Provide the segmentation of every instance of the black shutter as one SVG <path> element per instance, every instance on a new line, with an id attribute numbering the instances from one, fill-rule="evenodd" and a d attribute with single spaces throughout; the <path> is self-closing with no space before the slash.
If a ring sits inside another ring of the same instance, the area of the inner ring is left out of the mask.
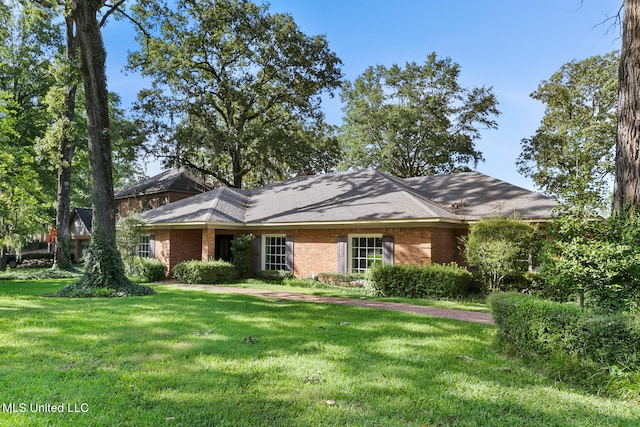
<path id="1" fill-rule="evenodd" d="M 382 246 L 383 264 L 394 264 L 394 236 L 382 236 Z"/>
<path id="2" fill-rule="evenodd" d="M 287 270 L 293 273 L 294 271 L 294 247 L 293 236 L 287 235 L 285 238 L 285 251 L 286 261 L 285 259 Z"/>
<path id="3" fill-rule="evenodd" d="M 253 261 L 254 273 L 262 269 L 262 260 L 261 256 L 262 242 L 262 236 L 255 236 L 253 240 Z"/>
<path id="4" fill-rule="evenodd" d="M 337 267 L 338 273 L 347 273 L 347 236 L 338 236 L 337 241 L 337 248 L 338 254 Z"/>

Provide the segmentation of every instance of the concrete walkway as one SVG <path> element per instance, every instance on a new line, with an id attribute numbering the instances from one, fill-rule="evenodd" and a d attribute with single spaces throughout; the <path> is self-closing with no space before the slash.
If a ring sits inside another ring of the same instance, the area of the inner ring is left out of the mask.
<path id="1" fill-rule="evenodd" d="M 329 304 L 336 304 L 413 313 L 422 315 L 440 317 L 481 324 L 494 325 L 491 314 L 486 313 L 447 309 L 409 304 L 338 297 L 313 295 L 298 293 L 283 292 L 246 288 L 230 287 L 210 285 L 184 284 L 172 284 L 168 286 L 172 286 L 188 289 L 206 290 L 210 292 L 252 295 L 260 296 L 270 298 Z"/>

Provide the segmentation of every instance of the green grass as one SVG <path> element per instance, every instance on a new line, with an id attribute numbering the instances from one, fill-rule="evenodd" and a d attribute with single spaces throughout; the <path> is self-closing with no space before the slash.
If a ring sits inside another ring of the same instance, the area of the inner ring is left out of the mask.
<path id="1" fill-rule="evenodd" d="M 402 298 L 375 297 L 369 296 L 364 288 L 335 286 L 308 279 L 296 279 L 291 281 L 295 286 L 284 284 L 280 284 L 253 279 L 249 279 L 229 286 L 247 288 L 270 290 L 276 291 L 328 296 L 332 296 L 352 298 L 359 298 L 365 295 L 367 299 L 374 300 L 396 302 L 419 305 L 458 310 L 463 310 L 481 312 L 489 312 L 486 302 L 486 297 L 482 296 L 476 296 L 457 300 L 451 299 L 436 300 L 432 299 Z"/>
<path id="2" fill-rule="evenodd" d="M 351 307 L 273 300 L 247 296 L 182 290 L 155 284 L 156 295 L 118 299 L 66 299 L 41 297 L 62 288 L 69 280 L 0 281 L 0 404 L 26 404 L 70 405 L 85 413 L 0 412 L 0 426 L 265 426 L 629 426 L 640 424 L 640 408 L 637 403 L 602 398 L 549 380 L 515 360 L 503 357 L 493 349 L 494 327 L 415 315 Z"/>

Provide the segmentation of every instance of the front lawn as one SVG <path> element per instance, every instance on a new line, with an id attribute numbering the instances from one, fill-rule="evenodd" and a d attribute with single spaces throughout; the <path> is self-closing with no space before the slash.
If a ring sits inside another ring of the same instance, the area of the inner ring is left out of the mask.
<path id="1" fill-rule="evenodd" d="M 40 296 L 61 289 L 68 280 L 0 282 L 0 426 L 84 426 L 88 425 L 153 426 L 344 426 L 348 425 L 421 426 L 636 426 L 640 421 L 640 407 L 635 403 L 597 397 L 546 379 L 519 363 L 497 354 L 492 348 L 494 327 L 394 312 L 350 307 L 265 299 L 256 297 L 182 290 L 155 284 L 156 295 L 118 299 L 60 299 Z"/>

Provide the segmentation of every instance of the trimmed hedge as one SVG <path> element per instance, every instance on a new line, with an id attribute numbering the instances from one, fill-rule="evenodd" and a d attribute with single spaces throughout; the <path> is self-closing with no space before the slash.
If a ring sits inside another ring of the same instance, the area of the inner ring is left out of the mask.
<path id="1" fill-rule="evenodd" d="M 378 265 L 370 270 L 370 280 L 373 293 L 380 296 L 418 298 L 454 298 L 468 295 L 474 292 L 472 276 L 470 272 L 454 263 L 448 264 L 434 264 L 421 266 L 413 265 Z"/>
<path id="2" fill-rule="evenodd" d="M 609 367 L 615 366 L 631 369 L 640 367 L 640 316 L 622 313 L 601 315 L 588 311 L 584 311 L 572 304 L 564 304 L 515 293 L 498 293 L 490 296 L 487 301 L 498 329 L 500 338 L 513 345 L 519 355 L 528 357 L 562 355 L 575 359 L 585 360 L 597 365 Z"/>
<path id="3" fill-rule="evenodd" d="M 166 265 L 159 260 L 154 258 L 139 257 L 135 257 L 133 261 L 132 274 L 143 279 L 147 282 L 154 282 L 166 279 Z"/>
<path id="4" fill-rule="evenodd" d="M 295 276 L 290 271 L 286 270 L 260 270 L 256 272 L 256 278 L 263 280 L 277 281 L 281 282 L 286 279 L 291 279 Z"/>
<path id="5" fill-rule="evenodd" d="M 175 279 L 180 282 L 190 284 L 211 284 L 228 282 L 234 280 L 238 277 L 236 269 L 232 263 L 220 260 L 210 261 L 201 261 L 193 260 L 191 261 L 185 261 L 178 264 L 174 267 L 173 272 Z"/>

